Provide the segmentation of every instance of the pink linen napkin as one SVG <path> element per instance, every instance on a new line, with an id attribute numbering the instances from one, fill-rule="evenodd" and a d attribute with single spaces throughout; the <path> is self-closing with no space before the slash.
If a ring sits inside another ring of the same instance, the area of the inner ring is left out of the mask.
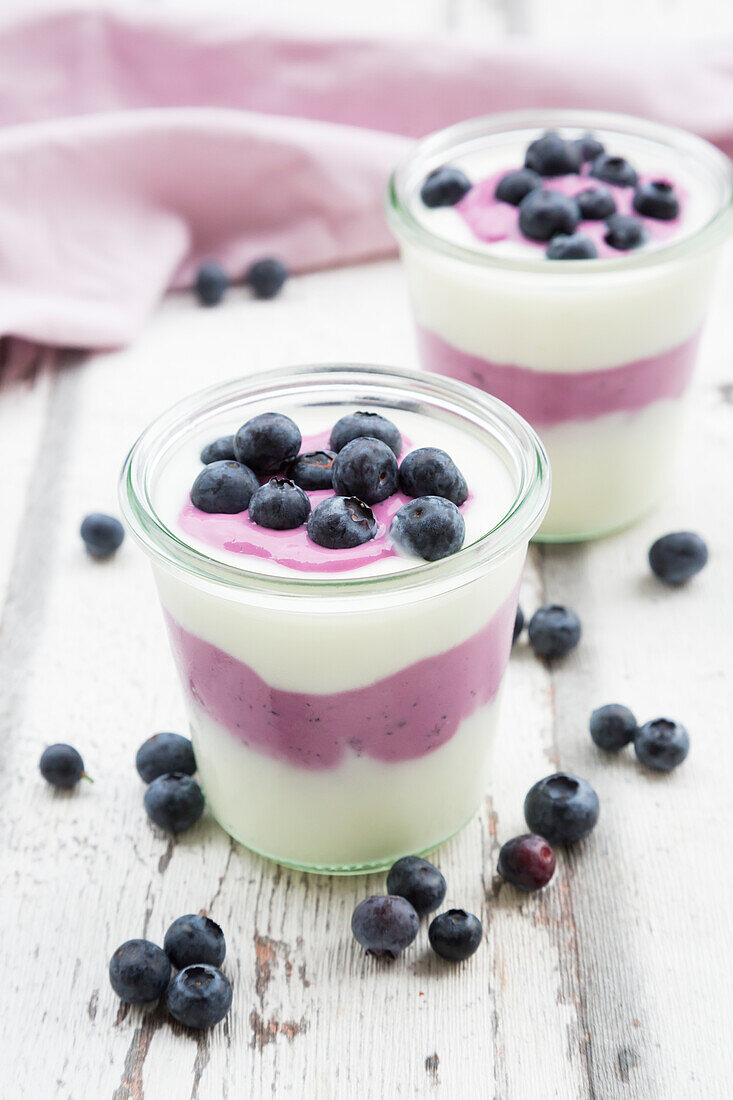
<path id="1" fill-rule="evenodd" d="M 67 10 L 6 26 L 0 33 L 0 361 L 22 370 L 35 360 L 36 348 L 117 346 L 130 341 L 167 288 L 188 286 L 199 261 L 219 258 L 235 277 L 257 256 L 277 253 L 297 272 L 388 255 L 394 247 L 382 215 L 382 194 L 389 171 L 415 137 L 473 115 L 530 106 L 578 106 L 621 110 L 694 129 L 733 154 L 733 43 L 702 46 L 674 45 L 600 51 L 522 41 L 476 44 L 448 38 L 352 38 L 263 29 L 246 18 L 127 16 L 101 11 Z"/>

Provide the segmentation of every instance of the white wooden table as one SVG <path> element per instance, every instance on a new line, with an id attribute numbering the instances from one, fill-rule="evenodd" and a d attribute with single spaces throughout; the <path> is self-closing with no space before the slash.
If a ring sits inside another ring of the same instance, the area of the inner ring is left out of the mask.
<path id="1" fill-rule="evenodd" d="M 0 384 L 0 791 L 3 929 L 2 1096 L 14 1100 L 157 1100 L 287 1097 L 306 1100 L 430 1097 L 512 1100 L 713 1100 L 730 1095 L 733 907 L 729 844 L 733 825 L 730 677 L 733 604 L 731 473 L 733 458 L 733 342 L 730 321 L 733 257 L 726 258 L 693 397 L 683 473 L 674 499 L 636 529 L 596 545 L 531 550 L 521 595 L 526 610 L 550 598 L 574 605 L 584 621 L 584 641 L 567 661 L 548 670 L 521 643 L 511 659 L 495 779 L 479 815 L 436 856 L 449 882 L 448 902 L 480 914 L 487 935 L 470 963 L 452 968 L 429 952 L 424 929 L 408 956 L 388 967 L 363 957 L 351 939 L 348 920 L 358 899 L 384 888 L 384 877 L 329 880 L 279 869 L 231 842 L 208 816 L 174 842 L 148 825 L 133 760 L 138 744 L 156 729 L 185 729 L 184 713 L 147 564 L 131 542 L 107 565 L 87 561 L 77 533 L 81 516 L 94 509 L 115 511 L 117 470 L 133 437 L 163 406 L 205 384 L 288 363 L 345 359 L 412 365 L 415 360 L 404 287 L 395 262 L 298 278 L 275 303 L 255 303 L 237 289 L 220 310 L 202 311 L 185 295 L 169 298 L 132 349 L 97 356 L 21 385 Z M 159 942 L 175 916 L 202 909 L 226 929 L 235 1002 L 228 1022 L 196 1040 L 168 1022 L 162 1010 L 121 1007 L 107 982 L 107 958 L 123 939 L 145 935 Z M 560 766 L 590 778 L 601 798 L 601 822 L 592 837 L 560 860 L 553 884 L 538 897 L 491 889 L 499 844 L 523 829 L 522 802 L 530 783 Z M 667 713 L 688 725 L 693 747 L 685 766 L 668 778 L 642 773 L 630 755 L 608 761 L 588 740 L 587 718 L 594 705 L 624 701 L 643 719 Z M 710 541 L 711 565 L 684 591 L 664 591 L 647 574 L 646 551 L 654 536 L 679 527 L 697 529 Z M 42 746 L 58 739 L 78 745 L 95 780 L 70 795 L 51 792 L 36 768 Z M 481 5 L 434 2 L 426 21 L 480 18 Z"/>

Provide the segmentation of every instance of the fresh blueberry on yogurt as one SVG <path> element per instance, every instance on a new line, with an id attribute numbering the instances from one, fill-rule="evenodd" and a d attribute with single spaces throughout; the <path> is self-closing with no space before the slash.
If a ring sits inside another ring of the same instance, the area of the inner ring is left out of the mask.
<path id="1" fill-rule="evenodd" d="M 638 213 L 647 217 L 663 220 L 673 220 L 679 215 L 680 207 L 679 201 L 672 184 L 664 180 L 657 180 L 641 184 L 636 190 L 633 200 L 633 207 Z"/>
<path id="2" fill-rule="evenodd" d="M 525 798 L 524 807 L 525 818 L 531 831 L 545 838 L 551 844 L 567 845 L 575 843 L 589 834 L 596 825 L 599 815 L 599 801 L 596 792 L 586 780 L 567 773 L 557 773 L 541 780 L 532 787 Z"/>
<path id="3" fill-rule="evenodd" d="M 345 445 L 338 453 L 333 465 L 332 474 L 333 488 L 338 495 L 353 496 L 370 505 L 383 501 L 397 491 L 399 477 L 397 460 L 393 451 L 387 444 L 378 439 L 370 437 L 362 437 L 353 440 Z"/>
<path id="4" fill-rule="evenodd" d="M 597 250 L 595 244 L 587 237 L 581 233 L 575 233 L 569 235 L 559 234 L 552 238 L 546 250 L 547 258 L 553 260 L 577 260 L 592 259 L 597 257 Z"/>
<path id="5" fill-rule="evenodd" d="M 271 478 L 267 483 L 258 488 L 251 498 L 249 506 L 249 516 L 252 522 L 260 526 L 275 530 L 290 530 L 298 527 L 306 522 L 311 509 L 310 501 L 306 493 L 291 480 L 283 478 Z"/>
<path id="6" fill-rule="evenodd" d="M 656 540 L 649 550 L 648 559 L 652 571 L 658 579 L 669 585 L 681 585 L 700 572 L 708 562 L 708 548 L 703 539 L 694 532 L 682 531 L 668 534 Z"/>
<path id="7" fill-rule="evenodd" d="M 579 138 L 575 139 L 574 143 L 579 152 L 582 161 L 586 163 L 594 160 L 606 151 L 602 142 L 591 133 L 586 133 Z"/>
<path id="8" fill-rule="evenodd" d="M 200 457 L 202 463 L 206 465 L 218 461 L 227 461 L 235 460 L 234 443 L 234 435 L 227 435 L 214 440 L 202 449 Z"/>
<path id="9" fill-rule="evenodd" d="M 581 154 L 575 143 L 564 139 L 554 132 L 548 132 L 529 144 L 525 157 L 525 167 L 544 177 L 556 177 L 576 173 L 581 169 Z"/>
<path id="10" fill-rule="evenodd" d="M 433 496 L 444 497 L 459 507 L 466 501 L 468 494 L 468 487 L 464 476 L 447 453 L 437 447 L 423 447 L 410 452 L 403 460 L 400 467 L 400 487 L 405 494 L 412 497 Z"/>
<path id="11" fill-rule="evenodd" d="M 543 184 L 542 176 L 537 172 L 527 168 L 523 168 L 506 173 L 499 181 L 496 187 L 495 194 L 497 200 L 517 206 L 527 194 L 534 190 L 542 188 Z"/>
<path id="12" fill-rule="evenodd" d="M 610 155 L 606 153 L 602 153 L 594 159 L 590 172 L 591 176 L 616 186 L 622 186 L 635 187 L 638 181 L 638 176 L 636 171 L 624 157 L 617 155 Z"/>
<path id="13" fill-rule="evenodd" d="M 377 523 L 371 508 L 355 497 L 333 496 L 321 501 L 313 510 L 308 518 L 307 529 L 310 539 L 316 544 L 331 549 L 341 549 L 352 548 L 363 544 L 374 538 L 377 532 Z"/>
<path id="14" fill-rule="evenodd" d="M 312 491 L 328 489 L 332 489 L 332 468 L 336 455 L 334 451 L 328 450 L 317 450 L 300 454 L 294 461 L 289 469 L 289 475 L 292 481 L 302 489 Z"/>
<path id="15" fill-rule="evenodd" d="M 201 511 L 216 514 L 235 514 L 245 511 L 248 507 L 252 496 L 259 487 L 258 479 L 252 470 L 245 465 L 235 461 L 215 461 L 205 466 L 194 481 L 190 495 L 192 504 Z"/>
<path id="16" fill-rule="evenodd" d="M 683 762 L 689 753 L 690 741 L 688 733 L 684 726 L 670 719 L 660 718 L 645 723 L 634 734 L 634 747 L 638 760 L 647 767 L 659 771 L 670 772 Z"/>
<path id="17" fill-rule="evenodd" d="M 390 528 L 390 535 L 395 545 L 404 552 L 415 555 L 429 561 L 435 561 L 455 553 L 462 547 L 465 536 L 465 521 L 455 504 L 444 498 L 436 496 L 423 496 L 415 499 L 402 506 L 396 514 Z"/>
<path id="18" fill-rule="evenodd" d="M 471 189 L 471 183 L 467 176 L 459 169 L 448 166 L 442 166 L 430 172 L 424 181 L 420 190 L 420 197 L 425 206 L 431 208 L 455 206 Z"/>
<path id="19" fill-rule="evenodd" d="M 639 248 L 646 242 L 648 234 L 642 222 L 633 216 L 615 214 L 608 218 L 606 224 L 607 230 L 604 240 L 613 248 L 620 251 L 629 251 Z"/>
<path id="20" fill-rule="evenodd" d="M 267 412 L 254 416 L 238 429 L 235 435 L 234 448 L 237 460 L 260 475 L 275 474 L 296 458 L 300 450 L 302 439 L 300 431 L 294 421 L 283 413 Z"/>
<path id="21" fill-rule="evenodd" d="M 530 192 L 519 204 L 519 227 L 524 236 L 536 241 L 548 241 L 557 234 L 574 234 L 580 220 L 580 211 L 577 203 L 573 198 L 556 191 L 543 189 Z"/>
<path id="22" fill-rule="evenodd" d="M 267 257 L 254 262 L 245 273 L 245 281 L 257 298 L 262 299 L 271 299 L 279 293 L 289 277 L 289 270 L 279 258 Z"/>
<path id="23" fill-rule="evenodd" d="M 399 457 L 402 449 L 402 439 L 401 434 L 394 423 L 379 413 L 365 411 L 359 411 L 342 417 L 338 420 L 331 431 L 330 444 L 333 451 L 340 452 L 346 444 L 358 438 L 367 437 L 378 439 L 384 443 Z"/>
<path id="24" fill-rule="evenodd" d="M 587 188 L 578 193 L 575 197 L 579 207 L 582 219 L 590 221 L 602 221 L 615 214 L 617 209 L 616 202 L 611 191 L 607 187 Z"/>

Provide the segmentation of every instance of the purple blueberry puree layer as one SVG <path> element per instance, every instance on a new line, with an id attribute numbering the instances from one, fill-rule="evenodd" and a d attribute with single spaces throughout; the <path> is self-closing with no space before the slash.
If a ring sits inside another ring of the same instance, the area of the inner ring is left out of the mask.
<path id="1" fill-rule="evenodd" d="M 534 425 L 548 427 L 572 421 L 585 421 L 616 412 L 637 412 L 657 400 L 680 398 L 688 386 L 693 370 L 700 333 L 676 347 L 657 355 L 607 369 L 584 371 L 546 371 L 495 363 L 457 349 L 430 330 L 418 327 L 418 341 L 422 362 L 427 369 L 477 386 L 508 404 Z"/>
<path id="2" fill-rule="evenodd" d="M 544 253 L 548 243 L 534 241 L 523 235 L 519 227 L 519 207 L 496 199 L 495 192 L 498 182 L 510 169 L 503 169 L 474 185 L 455 208 L 476 238 L 487 243 L 514 241 Z M 645 225 L 650 242 L 663 242 L 678 234 L 683 215 L 668 221 L 641 216 L 632 207 L 635 188 L 616 186 L 588 176 L 590 165 L 585 165 L 581 173 L 552 178 L 545 181 L 546 187 L 573 198 L 583 190 L 603 188 L 610 191 L 615 199 L 618 214 L 633 216 Z M 582 220 L 576 231 L 593 240 L 599 258 L 617 258 L 629 254 L 609 246 L 604 239 L 607 229 L 605 221 Z M 686 192 L 675 186 L 675 191 L 680 203 L 680 211 L 684 210 Z M 658 180 L 660 176 L 639 174 L 639 185 Z"/>
<path id="3" fill-rule="evenodd" d="M 508 660 L 518 594 L 516 589 L 482 630 L 454 648 L 425 659 L 365 687 L 332 694 L 311 694 L 279 690 L 269 685 L 253 669 L 222 650 L 183 629 L 170 615 L 166 616 L 173 651 L 182 681 L 197 707 L 251 749 L 288 764 L 312 770 L 336 768 L 346 754 L 369 757 L 388 763 L 416 759 L 438 748 L 455 735 L 462 721 L 495 698 Z"/>

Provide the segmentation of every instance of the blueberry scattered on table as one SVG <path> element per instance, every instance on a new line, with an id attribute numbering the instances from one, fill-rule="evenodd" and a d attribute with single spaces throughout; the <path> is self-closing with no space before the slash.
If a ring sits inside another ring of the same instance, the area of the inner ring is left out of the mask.
<path id="1" fill-rule="evenodd" d="M 98 560 L 103 560 L 112 556 L 122 544 L 125 534 L 124 529 L 120 521 L 114 517 L 103 513 L 91 513 L 85 517 L 81 524 L 80 533 L 87 552 L 90 556 Z"/>
<path id="2" fill-rule="evenodd" d="M 124 1002 L 132 1004 L 153 1002 L 162 995 L 169 983 L 171 972 L 171 964 L 165 952 L 158 945 L 143 939 L 133 939 L 125 942 L 113 953 L 109 965 L 109 976 L 113 990 Z"/>
<path id="3" fill-rule="evenodd" d="M 193 484 L 190 495 L 191 503 L 201 511 L 214 514 L 237 514 L 247 510 L 252 496 L 259 487 L 259 482 L 253 471 L 242 463 L 231 460 L 218 460 L 210 463 L 198 474 Z"/>
<path id="4" fill-rule="evenodd" d="M 555 872 L 555 857 L 552 847 L 544 837 L 533 833 L 520 835 L 508 841 L 501 847 L 498 860 L 497 872 L 505 880 L 525 892 L 532 892 L 542 888 L 548 884 Z"/>
<path id="5" fill-rule="evenodd" d="M 640 220 L 632 216 L 617 214 L 613 214 L 606 221 L 607 230 L 604 239 L 610 246 L 619 251 L 629 251 L 641 247 L 646 241 L 648 237 L 647 230 Z"/>
<path id="6" fill-rule="evenodd" d="M 634 736 L 634 748 L 638 759 L 645 766 L 658 771 L 669 772 L 681 764 L 688 755 L 690 745 L 689 734 L 683 725 L 669 719 L 659 718 L 648 722 L 639 727 Z"/>
<path id="7" fill-rule="evenodd" d="M 593 160 L 590 172 L 591 177 L 596 178 L 613 185 L 635 187 L 638 182 L 638 176 L 636 171 L 626 159 L 617 155 L 610 155 L 604 152 L 600 154 Z"/>
<path id="8" fill-rule="evenodd" d="M 289 271 L 287 267 L 279 258 L 267 257 L 254 262 L 245 273 L 245 282 L 250 288 L 256 297 L 260 299 L 272 299 L 281 291 L 289 276 Z"/>
<path id="9" fill-rule="evenodd" d="M 179 833 L 191 827 L 201 817 L 204 807 L 204 798 L 199 784 L 188 774 L 177 772 L 160 775 L 149 784 L 144 794 L 144 807 L 149 818 L 157 825 L 168 832 Z"/>
<path id="10" fill-rule="evenodd" d="M 512 645 L 515 643 L 523 631 L 525 623 L 525 619 L 523 611 L 520 605 L 518 604 L 516 612 L 512 638 Z"/>
<path id="11" fill-rule="evenodd" d="M 482 924 L 478 918 L 462 909 L 451 909 L 434 918 L 429 926 L 428 933 L 430 945 L 437 954 L 448 961 L 463 961 L 473 955 L 480 945 L 483 933 Z"/>
<path id="12" fill-rule="evenodd" d="M 383 501 L 396 492 L 399 479 L 397 460 L 392 449 L 382 441 L 372 437 L 361 437 L 348 442 L 338 453 L 333 465 L 332 474 L 333 488 L 338 495 L 355 497 L 369 505 Z"/>
<path id="13" fill-rule="evenodd" d="M 41 755 L 39 766 L 43 778 L 52 786 L 63 789 L 73 789 L 81 778 L 90 778 L 85 774 L 83 758 L 73 746 L 63 743 L 56 743 L 46 748 Z"/>
<path id="14" fill-rule="evenodd" d="M 203 448 L 200 455 L 201 462 L 207 465 L 214 462 L 221 461 L 235 460 L 234 445 L 234 435 L 228 435 L 219 438 L 213 441 Z"/>
<path id="15" fill-rule="evenodd" d="M 421 186 L 420 197 L 425 206 L 432 208 L 454 206 L 466 195 L 471 188 L 471 183 L 466 175 L 459 169 L 448 166 L 442 166 L 429 173 Z"/>
<path id="16" fill-rule="evenodd" d="M 539 173 L 527 168 L 523 168 L 506 173 L 499 181 L 496 187 L 495 194 L 496 199 L 517 206 L 528 193 L 543 187 L 543 181 Z"/>
<path id="17" fill-rule="evenodd" d="M 635 716 L 627 707 L 619 704 L 608 704 L 595 709 L 591 714 L 589 722 L 589 728 L 592 739 L 597 746 L 606 751 L 613 752 L 618 751 L 632 741 L 638 728 Z"/>
<path id="18" fill-rule="evenodd" d="M 561 137 L 556 132 L 547 132 L 537 139 L 531 142 L 527 149 L 525 157 L 525 168 L 529 169 L 544 177 L 554 177 L 577 173 L 581 166 L 581 153 L 576 144 Z"/>
<path id="19" fill-rule="evenodd" d="M 444 899 L 446 892 L 446 881 L 439 869 L 426 860 L 416 856 L 406 856 L 396 862 L 391 868 L 387 877 L 387 890 L 390 895 L 397 895 L 404 898 L 412 905 L 420 918 L 438 908 Z"/>
<path id="20" fill-rule="evenodd" d="M 527 824 L 531 831 L 545 838 L 550 844 L 567 845 L 572 844 L 589 835 L 597 823 L 600 808 L 597 793 L 586 780 L 562 771 L 538 781 L 529 791 L 524 801 L 524 813 Z"/>
<path id="21" fill-rule="evenodd" d="M 519 227 L 524 236 L 536 241 L 544 242 L 559 234 L 569 235 L 574 233 L 580 220 L 580 212 L 577 202 L 572 198 L 556 191 L 543 189 L 530 192 L 519 204 Z"/>
<path id="22" fill-rule="evenodd" d="M 294 421 L 283 413 L 267 412 L 252 417 L 235 433 L 234 448 L 237 460 L 260 475 L 274 474 L 283 469 L 296 458 L 300 450 L 302 439 L 300 431 Z"/>
<path id="23" fill-rule="evenodd" d="M 457 506 L 462 505 L 468 497 L 468 487 L 464 476 L 446 452 L 436 447 L 423 447 L 410 452 L 401 463 L 399 471 L 400 487 L 405 494 L 412 497 L 437 496 L 449 500 Z"/>
<path id="24" fill-rule="evenodd" d="M 371 508 L 356 497 L 334 496 L 325 499 L 314 508 L 308 519 L 307 527 L 308 535 L 314 543 L 330 549 L 343 549 L 356 547 L 374 538 L 377 532 L 377 523 Z"/>
<path id="25" fill-rule="evenodd" d="M 555 659 L 563 657 L 573 650 L 578 644 L 581 636 L 581 623 L 576 613 L 570 608 L 563 605 L 547 604 L 539 608 L 530 619 L 528 630 L 530 644 L 537 655 L 549 659 Z"/>
<path id="26" fill-rule="evenodd" d="M 423 496 L 410 501 L 401 507 L 394 517 L 390 527 L 390 536 L 395 546 L 409 554 L 413 554 L 428 561 L 436 561 L 455 553 L 462 547 L 465 536 L 465 522 L 456 505 L 442 497 L 432 496 Z"/>
<path id="27" fill-rule="evenodd" d="M 591 133 L 586 133 L 579 138 L 575 139 L 574 143 L 579 152 L 581 159 L 584 163 L 592 161 L 605 152 L 604 144 Z"/>
<path id="28" fill-rule="evenodd" d="M 338 453 L 350 442 L 358 438 L 368 437 L 380 440 L 392 450 L 396 457 L 400 455 L 402 448 L 402 439 L 401 434 L 394 423 L 379 413 L 365 411 L 358 411 L 352 414 L 345 415 L 338 420 L 331 431 L 330 442 L 331 449 Z"/>
<path id="29" fill-rule="evenodd" d="M 293 462 L 289 468 L 289 476 L 293 482 L 301 488 L 308 491 L 332 489 L 332 469 L 334 460 L 336 456 L 334 451 L 328 450 L 317 450 L 300 454 Z"/>
<path id="30" fill-rule="evenodd" d="M 707 563 L 709 557 L 707 546 L 703 539 L 694 532 L 683 531 L 668 534 L 656 540 L 650 548 L 648 556 L 650 567 L 657 578 L 670 585 L 681 585 L 701 571 Z"/>
<path id="31" fill-rule="evenodd" d="M 419 917 L 413 906 L 404 897 L 389 895 L 368 897 L 357 906 L 352 916 L 351 925 L 353 935 L 369 956 L 395 958 L 416 939 L 419 928 Z"/>
<path id="32" fill-rule="evenodd" d="M 171 1016 L 180 1023 L 191 1028 L 200 1029 L 210 1028 L 220 1022 L 229 1012 L 232 1001 L 232 987 L 227 977 L 216 967 L 205 964 L 197 964 L 188 966 L 175 975 L 168 986 L 166 997 L 166 1005 Z"/>
<path id="33" fill-rule="evenodd" d="M 195 281 L 195 291 L 200 303 L 206 306 L 214 306 L 220 303 L 229 287 L 229 277 L 222 265 L 214 261 L 207 261 L 198 268 Z"/>
<path id="34" fill-rule="evenodd" d="M 220 926 L 208 917 L 198 914 L 188 914 L 178 918 L 169 926 L 164 939 L 164 950 L 174 968 L 181 970 L 195 964 L 207 964 L 214 967 L 220 967 L 226 955 L 226 944 L 224 934 Z"/>
<path id="35" fill-rule="evenodd" d="M 161 732 L 151 736 L 138 748 L 135 759 L 135 766 L 142 780 L 148 785 L 160 776 L 175 772 L 193 775 L 196 771 L 196 763 L 192 743 L 188 738 L 173 732 Z"/>
<path id="36" fill-rule="evenodd" d="M 638 213 L 647 217 L 663 220 L 674 220 L 679 214 L 679 201 L 672 184 L 664 180 L 656 180 L 640 184 L 635 192 L 633 200 L 633 207 Z"/>
<path id="37" fill-rule="evenodd" d="M 597 258 L 597 250 L 595 244 L 585 234 L 577 233 L 566 235 L 560 233 L 551 239 L 546 251 L 547 258 L 553 260 L 581 260 Z"/>
<path id="38" fill-rule="evenodd" d="M 604 187 L 584 189 L 575 196 L 583 220 L 597 221 L 604 220 L 616 213 L 617 208 L 615 200 L 610 190 Z"/>
<path id="39" fill-rule="evenodd" d="M 306 522 L 311 510 L 310 500 L 305 492 L 290 479 L 276 477 L 259 487 L 252 496 L 249 506 L 249 516 L 252 522 L 265 528 L 277 530 L 288 530 L 297 528 Z"/>

